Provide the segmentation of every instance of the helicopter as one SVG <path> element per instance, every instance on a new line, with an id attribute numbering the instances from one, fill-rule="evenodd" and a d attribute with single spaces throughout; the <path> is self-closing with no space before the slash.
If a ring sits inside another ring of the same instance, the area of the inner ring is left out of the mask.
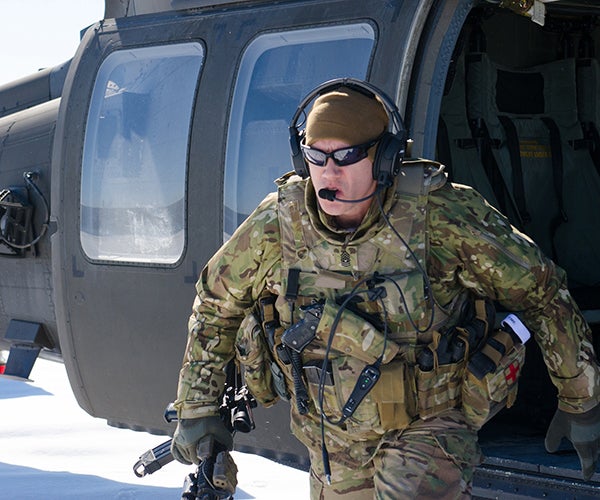
<path id="1" fill-rule="evenodd" d="M 106 0 L 104 18 L 83 30 L 80 45 L 70 61 L 0 86 L 0 348 L 10 349 L 5 374 L 26 379 L 38 355 L 62 360 L 78 404 L 90 415 L 108 420 L 109 425 L 157 434 L 172 434 L 174 427 L 163 419 L 164 408 L 175 396 L 196 282 L 205 263 L 265 196 L 276 188 L 272 181 L 290 170 L 289 123 L 303 97 L 323 81 L 345 77 L 365 80 L 386 92 L 399 108 L 411 141 L 411 156 L 435 159 L 443 163 L 451 181 L 473 186 L 567 271 L 570 289 L 592 329 L 597 349 L 600 336 L 600 120 L 599 4 L 591 0 L 370 0 L 153 0 Z M 537 346 L 530 342 L 517 405 L 499 415 L 479 435 L 488 458 L 477 472 L 474 492 L 483 497 L 501 492 L 537 495 L 568 491 L 593 496 L 600 492 L 600 476 L 581 482 L 576 456 L 543 456 L 543 433 L 553 414 L 555 397 Z M 300 467 L 308 465 L 306 450 L 288 431 L 289 407 L 284 401 L 268 409 L 255 409 L 256 430 L 236 440 L 236 448 Z"/>

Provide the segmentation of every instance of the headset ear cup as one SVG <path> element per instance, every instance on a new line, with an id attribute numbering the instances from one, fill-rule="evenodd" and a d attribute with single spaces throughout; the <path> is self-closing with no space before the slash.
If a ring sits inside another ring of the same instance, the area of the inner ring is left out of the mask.
<path id="1" fill-rule="evenodd" d="M 373 177 L 379 184 L 388 186 L 392 185 L 395 176 L 399 173 L 406 149 L 406 138 L 401 134 L 394 134 L 387 131 L 379 141 L 373 163 Z"/>
<path id="2" fill-rule="evenodd" d="M 303 178 L 309 177 L 309 170 L 307 165 L 302 154 L 301 148 L 300 146 L 304 136 L 304 132 L 300 133 L 295 128 L 290 130 L 290 139 L 291 157 L 294 170 L 296 174 Z"/>

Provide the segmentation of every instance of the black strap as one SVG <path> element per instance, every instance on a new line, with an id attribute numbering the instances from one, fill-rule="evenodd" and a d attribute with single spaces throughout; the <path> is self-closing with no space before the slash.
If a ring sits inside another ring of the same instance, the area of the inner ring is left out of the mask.
<path id="1" fill-rule="evenodd" d="M 527 209 L 522 165 L 521 161 L 520 148 L 516 127 L 511 119 L 506 116 L 497 116 L 504 129 L 506 137 L 506 143 L 509 153 L 512 168 L 513 190 L 514 197 L 521 223 L 526 224 L 531 221 L 531 217 Z"/>
<path id="2" fill-rule="evenodd" d="M 555 195 L 557 200 L 559 211 L 557 215 L 552 221 L 550 229 L 550 240 L 552 244 L 553 257 L 556 261 L 557 254 L 554 241 L 557 230 L 561 224 L 568 221 L 568 218 L 564 208 L 563 183 L 563 166 L 562 145 L 559 128 L 551 118 L 547 117 L 542 117 L 541 119 L 548 129 L 550 134 L 550 140 L 553 180 Z"/>
<path id="3" fill-rule="evenodd" d="M 299 288 L 299 280 L 300 270 L 292 268 L 288 270 L 288 279 L 286 293 L 285 297 L 288 302 L 293 302 L 297 299 Z"/>
<path id="4" fill-rule="evenodd" d="M 512 221 L 519 229 L 523 229 L 523 220 L 521 214 L 502 173 L 492 149 L 496 149 L 500 147 L 500 141 L 491 139 L 486 123 L 482 118 L 470 120 L 470 124 L 474 142 L 479 153 L 480 161 L 482 164 L 486 175 L 495 195 L 499 205 L 497 208 L 504 214 L 509 215 L 507 210 L 509 202 L 513 209 L 517 221 Z"/>
<path id="5" fill-rule="evenodd" d="M 559 128 L 551 118 L 547 117 L 542 117 L 542 120 L 548 129 L 550 134 L 550 141 L 552 160 L 553 179 L 554 183 L 555 193 L 557 199 L 561 217 L 565 222 L 568 220 L 564 209 L 563 184 L 563 167 L 562 146 Z"/>

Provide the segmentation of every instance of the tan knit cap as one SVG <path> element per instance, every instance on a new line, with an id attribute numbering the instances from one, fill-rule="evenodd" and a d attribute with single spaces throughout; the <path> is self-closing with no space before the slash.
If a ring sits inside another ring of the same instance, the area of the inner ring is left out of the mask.
<path id="1" fill-rule="evenodd" d="M 351 145 L 363 144 L 378 137 L 387 129 L 388 121 L 388 116 L 381 102 L 362 93 L 346 87 L 342 87 L 321 96 L 316 99 L 312 108 L 308 115 L 305 131 L 305 144 L 310 146 L 315 142 L 322 139 L 335 139 L 343 141 Z"/>

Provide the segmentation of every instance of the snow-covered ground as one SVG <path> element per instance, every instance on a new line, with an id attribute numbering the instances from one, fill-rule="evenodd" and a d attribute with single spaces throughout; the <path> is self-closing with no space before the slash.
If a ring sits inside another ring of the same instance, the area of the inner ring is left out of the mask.
<path id="1" fill-rule="evenodd" d="M 141 478 L 135 476 L 131 468 L 143 452 L 165 441 L 166 437 L 109 427 L 104 420 L 91 417 L 78 406 L 71 391 L 63 364 L 39 358 L 30 376 L 33 382 L 23 382 L 0 377 L 0 499 L 14 500 L 41 499 L 49 500 L 58 499 L 180 499 L 184 477 L 195 469 L 173 461 L 152 475 Z M 238 487 L 234 499 L 276 499 L 297 500 L 309 498 L 308 474 L 256 456 L 233 452 L 238 468 Z"/>

